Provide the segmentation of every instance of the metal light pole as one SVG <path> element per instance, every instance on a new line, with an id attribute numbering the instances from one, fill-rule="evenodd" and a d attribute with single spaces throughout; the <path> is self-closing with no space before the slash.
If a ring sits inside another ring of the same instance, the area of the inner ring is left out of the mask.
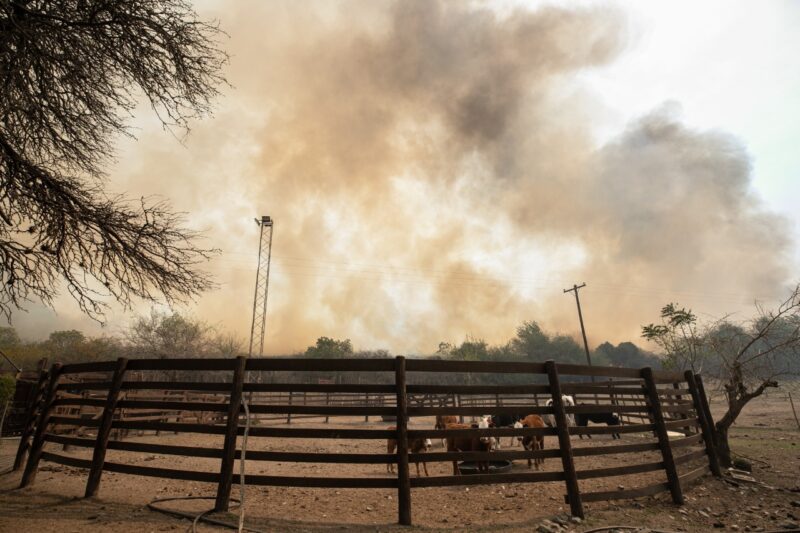
<path id="1" fill-rule="evenodd" d="M 253 308 L 249 352 L 249 357 L 263 355 L 263 351 L 268 294 L 272 238 L 273 230 L 273 222 L 270 216 L 264 216 L 254 219 L 260 228 L 259 255 Z"/>

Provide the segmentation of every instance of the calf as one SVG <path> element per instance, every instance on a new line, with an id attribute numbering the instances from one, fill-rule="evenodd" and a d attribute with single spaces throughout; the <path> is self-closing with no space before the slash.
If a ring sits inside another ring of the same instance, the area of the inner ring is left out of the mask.
<path id="1" fill-rule="evenodd" d="M 608 426 L 617 426 L 621 425 L 619 417 L 612 412 L 605 412 L 601 413 L 576 413 L 575 418 L 577 426 L 583 427 L 587 427 L 589 421 L 596 423 L 604 423 Z M 612 433 L 612 439 L 620 439 L 619 433 Z M 592 438 L 590 434 L 587 434 L 588 438 Z M 582 440 L 583 435 L 579 435 Z"/>
<path id="2" fill-rule="evenodd" d="M 430 439 L 415 439 L 409 441 L 409 453 L 420 453 L 427 452 L 432 446 Z M 397 439 L 387 439 L 387 454 L 394 454 L 397 447 Z M 387 466 L 387 472 L 394 473 L 394 463 L 389 463 Z M 430 476 L 427 470 L 427 463 L 423 461 L 423 468 L 426 476 Z M 420 471 L 419 462 L 415 462 L 416 465 L 417 477 L 420 477 Z M 389 427 L 388 430 L 396 430 L 396 427 Z"/>
<path id="3" fill-rule="evenodd" d="M 556 427 L 555 419 L 553 414 L 545 414 L 541 416 L 541 417 L 547 426 L 552 427 Z M 565 407 L 570 406 L 576 406 L 575 401 L 573 397 L 568 395 L 562 395 L 562 402 Z M 571 427 L 575 426 L 575 417 L 571 414 L 567 414 L 566 417 L 568 426 Z M 546 407 L 552 407 L 553 403 L 553 399 L 549 399 L 546 403 Z"/>
<path id="4" fill-rule="evenodd" d="M 530 436 L 518 437 L 526 451 L 544 450 L 544 435 L 532 435 Z M 529 415 L 519 422 L 515 423 L 514 427 L 517 428 L 527 427 L 532 428 L 545 428 L 546 424 L 540 415 Z M 544 462 L 544 458 L 538 457 L 533 459 L 533 463 L 536 467 L 538 471 L 540 467 Z M 532 468 L 532 461 L 528 457 L 528 467 Z"/>
<path id="5" fill-rule="evenodd" d="M 458 424 L 458 416 L 438 415 L 436 416 L 435 429 L 440 430 L 446 429 L 447 425 L 452 424 Z M 444 437 L 442 441 L 443 448 L 446 444 Z"/>
<path id="6" fill-rule="evenodd" d="M 500 413 L 502 414 L 495 415 L 491 417 L 491 423 L 492 427 L 500 427 L 513 428 L 517 422 L 518 422 L 523 418 L 519 415 L 515 414 L 504 413 Z M 511 438 L 511 445 L 514 441 L 513 435 Z M 498 437 L 498 441 L 500 440 Z"/>
<path id="7" fill-rule="evenodd" d="M 496 439 L 493 437 L 483 437 L 477 436 L 459 437 L 447 437 L 447 451 L 450 452 L 488 452 L 493 451 L 496 445 Z M 456 423 L 447 425 L 446 429 L 480 429 L 489 427 L 485 420 L 481 420 L 478 424 L 462 424 Z M 479 473 L 489 473 L 488 461 L 484 460 L 476 461 Z M 453 461 L 453 475 L 460 475 L 457 461 Z"/>

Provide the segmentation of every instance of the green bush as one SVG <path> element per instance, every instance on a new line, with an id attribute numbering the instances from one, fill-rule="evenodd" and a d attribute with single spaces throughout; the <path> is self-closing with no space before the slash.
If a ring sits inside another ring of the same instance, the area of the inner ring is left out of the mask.
<path id="1" fill-rule="evenodd" d="M 16 383 L 14 376 L 9 374 L 2 374 L 0 377 L 0 411 L 8 400 L 13 399 Z"/>

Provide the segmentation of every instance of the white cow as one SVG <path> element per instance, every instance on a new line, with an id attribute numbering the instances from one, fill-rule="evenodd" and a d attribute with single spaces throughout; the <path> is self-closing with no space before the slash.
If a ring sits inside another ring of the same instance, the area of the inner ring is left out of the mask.
<path id="1" fill-rule="evenodd" d="M 555 419 L 553 414 L 544 414 L 540 416 L 548 427 L 556 427 Z M 568 395 L 562 395 L 562 401 L 565 407 L 568 406 L 574 406 L 576 405 L 575 401 L 573 397 Z M 576 425 L 573 413 L 566 415 L 568 426 L 573 427 Z M 553 399 L 549 399 L 546 403 L 546 407 L 552 407 L 553 403 Z"/>

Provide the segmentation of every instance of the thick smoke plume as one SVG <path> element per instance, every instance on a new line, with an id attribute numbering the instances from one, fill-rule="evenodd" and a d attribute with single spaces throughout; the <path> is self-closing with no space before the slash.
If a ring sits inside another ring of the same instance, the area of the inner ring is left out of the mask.
<path id="1" fill-rule="evenodd" d="M 441 340 L 458 341 L 469 335 L 497 343 L 509 338 L 522 320 L 538 320 L 547 328 L 577 332 L 574 300 L 561 289 L 586 280 L 582 298 L 591 341 L 634 339 L 640 324 L 653 321 L 661 305 L 673 299 L 711 313 L 735 310 L 757 298 L 778 295 L 788 278 L 785 257 L 790 248 L 784 220 L 762 209 L 750 186 L 750 162 L 742 144 L 722 133 L 693 131 L 683 126 L 672 105 L 663 106 L 633 123 L 613 141 L 599 148 L 594 141 L 595 104 L 575 81 L 584 69 L 601 68 L 624 51 L 627 32 L 623 16 L 613 10 L 545 8 L 499 13 L 472 3 L 427 1 L 330 3 L 222 2 L 216 15 L 230 36 L 232 89 L 214 120 L 196 124 L 184 150 L 145 127 L 138 145 L 126 146 L 113 187 L 167 195 L 226 252 L 212 266 L 223 288 L 203 299 L 196 314 L 245 335 L 249 332 L 257 234 L 251 218 L 267 213 L 276 219 L 267 344 L 271 354 L 305 348 L 321 335 L 353 339 L 356 347 L 432 352 Z"/>

